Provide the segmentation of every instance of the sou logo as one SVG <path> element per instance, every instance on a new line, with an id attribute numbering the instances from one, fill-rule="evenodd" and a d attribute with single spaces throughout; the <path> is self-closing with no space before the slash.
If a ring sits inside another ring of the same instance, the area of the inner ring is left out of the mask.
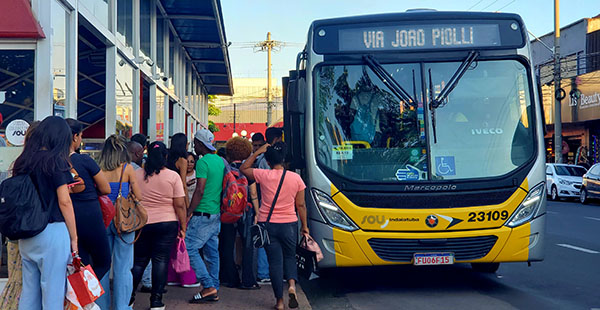
<path id="1" fill-rule="evenodd" d="M 364 216 L 362 220 L 361 225 L 367 223 L 372 225 L 378 223 L 376 224 L 380 224 L 380 228 L 386 228 L 389 223 L 389 219 L 386 219 L 385 216 L 381 215 L 383 216 L 376 215 L 378 216 L 370 215 L 368 216 Z"/>

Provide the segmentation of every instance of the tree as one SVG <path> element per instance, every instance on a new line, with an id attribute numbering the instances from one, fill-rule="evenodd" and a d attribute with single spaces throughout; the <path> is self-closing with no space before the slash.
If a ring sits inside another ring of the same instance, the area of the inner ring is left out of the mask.
<path id="1" fill-rule="evenodd" d="M 216 116 L 220 115 L 221 111 L 213 102 L 216 97 L 213 95 L 209 95 L 208 98 L 209 99 L 208 114 L 210 116 Z M 212 133 L 217 132 L 220 130 L 219 129 L 212 120 L 208 120 L 208 128 Z"/>

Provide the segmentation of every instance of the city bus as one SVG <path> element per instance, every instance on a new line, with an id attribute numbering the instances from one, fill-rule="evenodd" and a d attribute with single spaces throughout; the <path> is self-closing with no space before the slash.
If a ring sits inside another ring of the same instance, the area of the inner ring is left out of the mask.
<path id="1" fill-rule="evenodd" d="M 290 167 L 300 171 L 306 183 L 306 200 L 311 234 L 321 247 L 325 257 L 318 263 L 319 268 L 399 264 L 434 265 L 470 263 L 473 269 L 482 272 L 495 272 L 503 262 L 531 262 L 543 260 L 546 204 L 545 186 L 544 119 L 531 60 L 527 31 L 520 15 L 504 13 L 448 12 L 416 10 L 398 13 L 316 20 L 310 26 L 307 43 L 297 59 L 297 68 L 284 78 L 284 137 L 290 148 Z"/>

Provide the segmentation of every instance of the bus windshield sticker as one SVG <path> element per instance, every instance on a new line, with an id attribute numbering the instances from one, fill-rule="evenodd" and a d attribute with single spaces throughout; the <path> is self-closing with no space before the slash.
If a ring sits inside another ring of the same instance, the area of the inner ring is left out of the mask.
<path id="1" fill-rule="evenodd" d="M 421 174 L 420 170 L 413 166 L 407 164 L 405 169 L 398 169 L 396 172 L 396 179 L 399 181 L 415 181 L 420 179 Z"/>
<path id="2" fill-rule="evenodd" d="M 436 156 L 435 159 L 436 170 L 437 174 L 441 176 L 445 176 L 456 175 L 455 160 L 454 156 Z"/>
<path id="3" fill-rule="evenodd" d="M 346 145 L 337 145 L 333 146 L 332 153 L 332 160 L 352 160 L 353 158 L 353 145 L 349 144 L 344 144 Z"/>
<path id="4" fill-rule="evenodd" d="M 495 24 L 441 24 L 437 25 L 407 25 L 374 27 L 376 26 L 358 28 L 344 29 L 339 29 L 339 51 L 362 51 L 385 50 L 407 50 L 457 48 L 492 47 L 497 47 L 501 46 L 501 41 L 499 25 Z"/>

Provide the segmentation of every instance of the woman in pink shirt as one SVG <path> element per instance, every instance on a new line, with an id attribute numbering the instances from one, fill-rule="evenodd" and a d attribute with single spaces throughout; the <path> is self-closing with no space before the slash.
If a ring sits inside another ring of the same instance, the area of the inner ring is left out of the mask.
<path id="1" fill-rule="evenodd" d="M 185 238 L 186 226 L 186 209 L 184 189 L 180 175 L 166 167 L 167 157 L 167 147 L 161 142 L 153 142 L 148 148 L 148 157 L 144 168 L 136 171 L 137 177 L 142 194 L 141 201 L 148 214 L 148 220 L 134 246 L 134 265 L 132 269 L 134 287 L 130 304 L 134 302 L 135 292 L 141 280 L 144 270 L 152 259 L 152 289 L 150 299 L 150 309 L 161 309 L 165 306 L 162 302 L 162 294 L 167 281 L 167 269 L 171 250 L 177 237 Z"/>
<path id="2" fill-rule="evenodd" d="M 270 243 L 265 248 L 269 264 L 269 271 L 276 302 L 275 309 L 284 309 L 283 296 L 283 278 L 285 277 L 289 285 L 288 291 L 289 295 L 289 308 L 298 308 L 296 293 L 297 270 L 295 257 L 296 247 L 298 240 L 298 215 L 300 218 L 302 226 L 301 230 L 303 234 L 310 234 L 307 225 L 307 215 L 304 192 L 306 186 L 299 175 L 290 171 L 285 171 L 283 164 L 286 153 L 286 145 L 281 141 L 272 146 L 265 144 L 241 165 L 240 170 L 250 181 L 254 180 L 260 185 L 262 198 L 258 218 L 258 223 L 264 223 L 270 238 Z M 263 154 L 271 169 L 253 169 L 252 166 L 258 155 Z M 274 206 L 273 201 L 280 183 L 282 184 Z M 269 212 L 273 206 L 273 212 L 269 219 Z"/>

